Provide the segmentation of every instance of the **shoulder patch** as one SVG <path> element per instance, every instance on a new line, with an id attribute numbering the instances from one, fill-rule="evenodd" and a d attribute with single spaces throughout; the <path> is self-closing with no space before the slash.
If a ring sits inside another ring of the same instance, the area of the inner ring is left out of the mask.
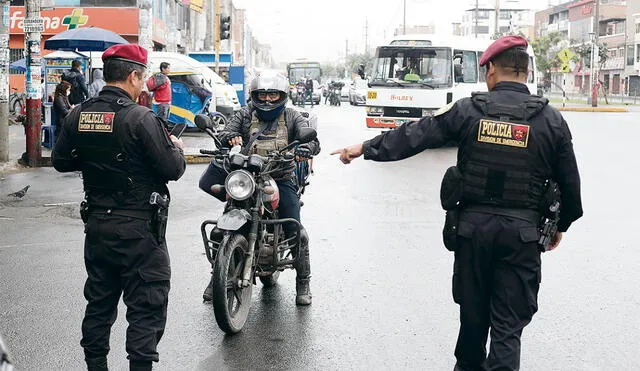
<path id="1" fill-rule="evenodd" d="M 434 114 L 434 116 L 439 116 L 447 112 L 452 108 L 455 103 L 456 102 L 452 102 L 444 106 L 437 110 Z"/>

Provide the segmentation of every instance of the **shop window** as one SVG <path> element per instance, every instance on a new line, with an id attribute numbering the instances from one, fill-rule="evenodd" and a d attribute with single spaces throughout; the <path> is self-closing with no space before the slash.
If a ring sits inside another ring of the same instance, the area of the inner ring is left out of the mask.
<path id="1" fill-rule="evenodd" d="M 634 64 L 634 60 L 633 55 L 634 57 L 634 47 L 635 46 L 631 45 L 627 47 L 627 63 L 626 61 L 627 66 L 631 66 Z"/>

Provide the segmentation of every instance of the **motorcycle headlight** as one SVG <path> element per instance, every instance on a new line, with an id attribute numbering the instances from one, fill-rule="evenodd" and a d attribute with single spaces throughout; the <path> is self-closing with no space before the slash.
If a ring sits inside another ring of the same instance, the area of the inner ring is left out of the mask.
<path id="1" fill-rule="evenodd" d="M 251 174 L 246 171 L 242 170 L 238 170 L 230 173 L 225 181 L 225 188 L 227 193 L 234 199 L 240 201 L 247 199 L 254 193 L 255 189 L 255 182 Z"/>

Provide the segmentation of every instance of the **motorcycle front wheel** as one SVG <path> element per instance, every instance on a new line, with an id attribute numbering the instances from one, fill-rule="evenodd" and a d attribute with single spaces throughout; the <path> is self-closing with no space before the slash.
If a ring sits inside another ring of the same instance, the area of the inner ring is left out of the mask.
<path id="1" fill-rule="evenodd" d="M 248 242 L 244 236 L 239 234 L 235 234 L 225 238 L 222 243 L 217 255 L 213 270 L 213 298 L 212 302 L 216 321 L 221 330 L 228 334 L 233 334 L 241 331 L 247 319 L 251 303 L 253 284 L 251 284 L 247 287 L 241 287 L 241 283 L 245 260 L 245 253 L 248 249 Z"/>

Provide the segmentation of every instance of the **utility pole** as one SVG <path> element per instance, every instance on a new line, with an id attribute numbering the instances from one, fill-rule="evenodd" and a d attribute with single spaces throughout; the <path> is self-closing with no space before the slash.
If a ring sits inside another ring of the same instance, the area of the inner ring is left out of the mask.
<path id="1" fill-rule="evenodd" d="M 592 95 L 592 107 L 597 107 L 598 92 L 599 80 L 599 73 L 597 64 L 598 64 L 600 59 L 599 56 L 598 38 L 599 34 L 599 10 L 600 0 L 595 0 L 595 6 L 594 29 L 594 42 L 592 45 L 592 52 L 593 58 L 591 67 L 592 71 L 591 75 L 593 76 Z"/>
<path id="2" fill-rule="evenodd" d="M 214 0 L 215 2 L 215 41 L 215 72 L 219 75 L 219 63 L 220 55 L 219 51 L 220 47 L 220 29 L 221 7 L 221 0 Z"/>
<path id="3" fill-rule="evenodd" d="M 475 21 L 475 30 L 474 28 L 475 38 L 479 37 L 478 36 L 478 18 L 479 4 L 478 0 L 476 0 L 475 7 L 474 17 Z"/>
<path id="4" fill-rule="evenodd" d="M 406 0 L 403 0 L 403 35 L 407 34 L 406 33 Z"/>
<path id="5" fill-rule="evenodd" d="M 40 166 L 42 158 L 41 135 L 41 108 L 42 86 L 41 82 L 42 66 L 42 61 L 40 53 L 41 33 L 44 29 L 44 25 L 43 20 L 40 16 L 41 0 L 26 0 L 25 4 L 26 16 L 24 22 L 26 61 L 26 121 L 25 125 L 26 143 L 26 152 L 21 159 L 29 166 L 34 167 Z"/>
<path id="6" fill-rule="evenodd" d="M 500 10 L 500 0 L 495 0 L 495 19 L 494 32 L 494 36 L 497 37 L 500 29 L 499 27 L 499 23 L 500 17 L 499 18 Z"/>
<path id="7" fill-rule="evenodd" d="M 368 44 L 368 16 L 365 20 L 365 55 L 367 54 L 369 49 Z"/>
<path id="8" fill-rule="evenodd" d="M 9 111 L 8 107 L 9 93 L 9 64 L 10 60 L 9 55 L 9 0 L 1 0 L 0 3 L 0 163 L 9 161 L 8 121 L 8 115 Z"/>
<path id="9" fill-rule="evenodd" d="M 345 59 L 345 61 L 344 65 L 345 67 L 344 76 L 342 77 L 346 78 L 347 74 L 347 68 L 348 60 L 349 50 L 348 39 L 346 39 Z"/>
<path id="10" fill-rule="evenodd" d="M 152 0 L 137 0 L 137 5 L 140 10 L 139 13 L 138 45 L 145 49 L 149 52 L 153 51 L 152 28 L 152 15 L 151 11 L 152 5 Z M 152 101 L 152 95 L 147 89 L 145 83 L 143 89 L 141 92 L 137 102 L 139 104 L 147 107 L 151 109 L 153 104 Z"/>

